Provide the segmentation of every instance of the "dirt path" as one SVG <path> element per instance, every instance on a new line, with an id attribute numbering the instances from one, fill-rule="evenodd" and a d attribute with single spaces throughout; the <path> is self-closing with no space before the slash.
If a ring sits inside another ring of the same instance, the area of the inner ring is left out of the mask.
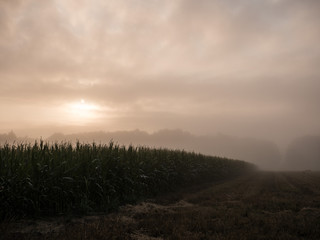
<path id="1" fill-rule="evenodd" d="M 2 225 L 0 229 L 3 233 L 4 239 L 134 239 L 139 240 L 154 239 L 182 239 L 186 240 L 199 239 L 320 239 L 320 173 L 307 172 L 287 173 L 260 172 L 251 175 L 242 177 L 232 180 L 218 183 L 168 194 L 159 198 L 147 201 L 134 206 L 128 205 L 121 208 L 118 213 L 114 213 L 106 216 L 96 216 L 68 219 L 63 218 L 43 221 L 11 223 L 6 226 Z"/>

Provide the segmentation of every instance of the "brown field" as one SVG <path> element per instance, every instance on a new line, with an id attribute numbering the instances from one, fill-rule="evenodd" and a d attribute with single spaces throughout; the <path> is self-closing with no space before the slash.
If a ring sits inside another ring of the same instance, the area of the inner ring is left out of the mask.
<path id="1" fill-rule="evenodd" d="M 304 171 L 306 172 L 259 172 L 232 180 L 211 184 L 196 186 L 146 201 L 134 206 L 128 205 L 123 207 L 116 213 L 83 217 L 62 217 L 53 219 L 9 221 L 0 224 L 0 239 L 128 239 L 142 240 L 151 239 L 193 240 L 200 239 L 269 239 L 320 239 L 320 172 Z"/>

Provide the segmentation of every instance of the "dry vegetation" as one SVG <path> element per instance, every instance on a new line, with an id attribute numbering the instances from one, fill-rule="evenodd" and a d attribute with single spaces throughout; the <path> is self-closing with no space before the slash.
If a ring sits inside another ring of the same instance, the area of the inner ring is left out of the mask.
<path id="1" fill-rule="evenodd" d="M 117 213 L 101 216 L 89 216 L 82 218 L 59 218 L 43 221 L 31 221 L 9 222 L 1 224 L 2 239 L 134 239 L 138 240 L 149 239 L 182 239 L 186 240 L 197 239 L 312 239 L 320 239 L 320 173 L 309 172 L 276 173 L 268 172 L 259 172 L 232 180 L 228 180 L 218 183 L 193 187 L 143 202 L 137 205 L 127 205 L 121 208 Z"/>

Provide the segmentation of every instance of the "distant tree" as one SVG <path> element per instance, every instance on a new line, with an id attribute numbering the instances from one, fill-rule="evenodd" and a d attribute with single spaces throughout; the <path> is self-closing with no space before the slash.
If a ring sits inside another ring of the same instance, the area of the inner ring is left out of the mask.
<path id="1" fill-rule="evenodd" d="M 292 142 L 289 146 L 286 153 L 286 167 L 292 170 L 320 170 L 320 136 L 305 136 L 297 139 Z"/>
<path id="2" fill-rule="evenodd" d="M 8 142 L 9 141 L 13 141 L 17 140 L 17 137 L 15 133 L 11 130 L 7 135 Z"/>
<path id="3" fill-rule="evenodd" d="M 0 134 L 0 143 L 2 144 L 7 143 L 11 143 L 15 141 L 17 141 L 18 138 L 17 137 L 15 133 L 11 130 L 8 134 Z"/>

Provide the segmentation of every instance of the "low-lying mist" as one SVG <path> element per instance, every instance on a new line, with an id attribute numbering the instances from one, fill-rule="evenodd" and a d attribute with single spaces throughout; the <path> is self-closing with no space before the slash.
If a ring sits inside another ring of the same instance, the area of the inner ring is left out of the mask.
<path id="1" fill-rule="evenodd" d="M 247 138 L 243 138 L 221 134 L 215 135 L 194 135 L 188 132 L 180 130 L 171 130 L 166 129 L 150 134 L 142 130 L 129 131 L 123 131 L 105 132 L 101 131 L 69 134 L 56 133 L 43 140 L 50 142 L 61 142 L 61 141 L 90 143 L 94 142 L 103 144 L 113 141 L 121 145 L 146 146 L 162 148 L 177 149 L 197 152 L 208 155 L 224 157 L 242 160 L 256 164 L 261 170 L 320 170 L 320 136 L 304 136 L 292 141 L 284 151 L 280 149 L 274 142 L 261 139 Z M 0 134 L 0 144 L 9 143 L 32 142 L 36 139 L 18 137 L 12 132 L 5 134 Z"/>

